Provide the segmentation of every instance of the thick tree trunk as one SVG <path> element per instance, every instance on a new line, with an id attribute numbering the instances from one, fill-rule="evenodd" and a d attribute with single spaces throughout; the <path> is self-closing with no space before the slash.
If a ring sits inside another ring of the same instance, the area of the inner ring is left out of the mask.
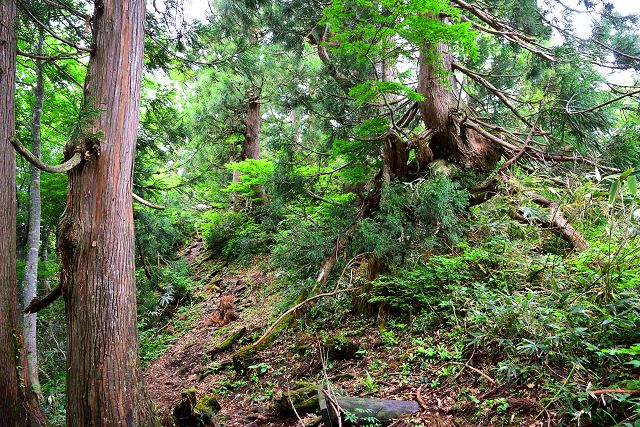
<path id="1" fill-rule="evenodd" d="M 27 307 L 37 294 L 38 262 L 39 257 L 41 214 L 40 170 L 31 165 L 29 187 L 29 218 L 27 244 L 27 252 L 25 270 L 25 284 L 23 298 L 23 307 Z M 37 314 L 24 314 L 24 346 L 28 363 L 28 376 L 38 400 L 42 402 L 43 398 L 39 380 L 36 334 L 36 326 Z M 34 94 L 34 102 L 31 135 L 32 145 L 31 150 L 34 156 L 40 158 L 41 144 L 41 125 L 44 96 L 43 65 L 41 60 L 35 59 L 36 83 Z M 40 29 L 36 51 L 36 55 L 41 55 L 44 38 L 42 29 Z"/>
<path id="2" fill-rule="evenodd" d="M 247 113 L 245 119 L 245 131 L 240 160 L 253 159 L 257 160 L 260 159 L 260 132 L 262 119 L 261 114 L 260 89 L 248 90 L 247 97 L 248 98 Z M 263 205 L 266 201 L 266 194 L 263 188 L 256 185 L 253 189 L 255 193 L 253 205 Z M 232 178 L 233 182 L 239 182 L 242 174 L 238 171 L 234 171 Z M 237 197 L 234 195 L 235 202 L 237 202 Z"/>
<path id="3" fill-rule="evenodd" d="M 447 45 L 441 44 L 437 47 L 427 47 L 420 53 L 418 92 L 426 98 L 419 103 L 421 116 L 426 128 L 434 132 L 429 143 L 434 159 L 442 159 L 468 169 L 487 171 L 492 170 L 499 159 L 501 154 L 500 149 L 491 142 L 472 129 L 463 127 L 460 124 L 466 112 L 466 107 L 463 101 L 454 93 L 455 83 L 452 73 L 452 58 Z M 448 86 L 444 81 L 448 75 Z"/>
<path id="4" fill-rule="evenodd" d="M 16 2 L 12 0 L 0 0 L 0 207 L 0 304 L 0 426 L 15 427 L 45 424 L 30 390 L 28 379 L 24 379 L 22 374 L 26 362 L 22 349 L 22 334 L 19 326 L 16 273 L 16 210 L 15 153 L 9 141 L 15 130 L 15 114 L 14 105 L 15 97 L 16 31 Z"/>
<path id="5" fill-rule="evenodd" d="M 407 144 L 395 131 L 391 130 L 386 136 L 383 141 L 382 156 L 383 161 L 382 172 L 382 179 L 385 184 L 394 179 L 405 180 L 408 170 L 409 150 Z M 385 82 L 393 82 L 397 81 L 397 70 L 395 64 L 394 58 L 390 57 L 381 62 L 382 80 Z M 393 94 L 385 94 L 385 107 L 398 100 L 398 96 Z"/>
<path id="6" fill-rule="evenodd" d="M 60 255 L 62 293 L 65 300 L 68 331 L 67 385 L 67 425 L 71 427 L 102 426 L 149 426 L 157 424 L 143 384 L 139 362 L 136 322 L 136 290 L 134 270 L 134 239 L 132 197 L 132 176 L 137 133 L 142 71 L 145 6 L 144 0 L 97 0 L 93 17 L 93 51 L 89 61 L 85 85 L 84 102 L 89 109 L 95 112 L 88 125 L 79 130 L 80 138 L 100 146 L 96 151 L 68 173 L 68 196 L 59 231 L 58 250 Z M 71 157 L 74 147 L 68 146 L 64 157 Z"/>
<path id="7" fill-rule="evenodd" d="M 16 226 L 15 153 L 8 141 L 15 129 L 14 96 L 16 53 L 15 29 L 16 3 L 11 0 L 0 0 L 0 207 L 0 232 L 2 236 L 0 240 L 0 415 L 0 426 L 19 426 L 25 424 L 26 413 L 23 403 L 19 376 L 20 368 L 15 359 L 20 357 L 20 333 L 18 323 L 16 269 Z"/>

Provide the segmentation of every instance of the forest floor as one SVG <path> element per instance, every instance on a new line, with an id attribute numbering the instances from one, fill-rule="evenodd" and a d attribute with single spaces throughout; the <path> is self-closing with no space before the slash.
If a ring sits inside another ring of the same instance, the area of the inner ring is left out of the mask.
<path id="1" fill-rule="evenodd" d="M 412 324 L 392 323 L 385 328 L 379 327 L 375 316 L 347 316 L 338 327 L 322 328 L 322 321 L 299 318 L 268 348 L 258 355 L 245 372 L 237 374 L 231 364 L 231 354 L 240 346 L 253 342 L 282 310 L 281 303 L 284 290 L 279 289 L 275 272 L 268 270 L 266 258 L 253 260 L 250 267 L 230 268 L 206 259 L 197 243 L 184 252 L 194 266 L 199 283 L 200 318 L 192 319 L 190 329 L 146 369 L 145 378 L 153 400 L 161 413 L 169 411 L 179 400 L 183 390 L 194 387 L 198 396 L 214 395 L 220 403 L 220 425 L 229 427 L 244 426 L 294 427 L 303 425 L 295 415 L 274 411 L 274 403 L 282 400 L 282 394 L 295 387 L 299 380 L 318 384 L 324 377 L 346 395 L 392 399 L 417 400 L 423 409 L 412 420 L 400 421 L 393 425 L 458 426 L 556 426 L 557 419 L 539 402 L 542 391 L 536 384 L 500 384 L 484 372 L 495 372 L 500 357 L 490 352 L 453 357 L 463 338 L 459 332 L 435 331 L 429 338 L 412 331 Z M 217 316 L 220 298 L 224 294 L 232 295 L 240 318 L 223 326 L 217 326 L 210 321 Z M 231 349 L 212 354 L 211 350 L 233 333 L 244 328 L 247 332 Z M 340 344 L 329 351 L 327 369 L 323 368 L 321 352 L 326 352 L 327 337 L 335 337 Z M 319 416 L 315 414 L 299 414 L 305 423 Z M 166 326 L 171 331 L 173 319 Z"/>

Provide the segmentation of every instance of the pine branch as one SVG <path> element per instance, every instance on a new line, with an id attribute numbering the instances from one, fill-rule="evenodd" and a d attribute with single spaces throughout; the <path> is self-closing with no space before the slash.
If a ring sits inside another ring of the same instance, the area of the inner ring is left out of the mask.
<path id="1" fill-rule="evenodd" d="M 31 18 L 31 20 L 35 23 L 42 28 L 54 38 L 59 41 L 68 45 L 80 51 L 83 51 L 91 53 L 93 49 L 83 47 L 71 41 L 59 36 L 51 29 L 36 17 L 26 5 L 22 1 L 18 0 L 19 7 Z"/>

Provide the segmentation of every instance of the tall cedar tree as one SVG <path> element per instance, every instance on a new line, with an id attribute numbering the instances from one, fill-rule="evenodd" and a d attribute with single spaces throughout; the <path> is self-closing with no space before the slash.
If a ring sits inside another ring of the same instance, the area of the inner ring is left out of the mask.
<path id="1" fill-rule="evenodd" d="M 16 21 L 17 5 L 14 0 L 0 0 L 0 207 L 0 372 L 0 426 L 14 427 L 46 424 L 38 409 L 28 381 L 23 378 L 26 362 L 22 349 L 22 336 L 18 322 L 16 268 L 16 220 L 15 153 L 9 142 L 15 130 Z"/>
<path id="2" fill-rule="evenodd" d="M 82 124 L 75 140 L 65 148 L 65 158 L 70 159 L 79 149 L 85 152 L 84 161 L 68 172 L 68 191 L 66 207 L 60 224 L 58 248 L 60 254 L 62 293 L 66 303 L 68 335 L 67 382 L 67 425 L 71 427 L 100 426 L 150 426 L 156 423 L 143 383 L 139 362 L 136 322 L 136 291 L 134 269 L 134 237 L 132 199 L 132 175 L 139 120 L 143 50 L 145 7 L 144 0 L 97 0 L 93 16 L 93 43 L 84 90 L 84 101 L 88 123 Z"/>

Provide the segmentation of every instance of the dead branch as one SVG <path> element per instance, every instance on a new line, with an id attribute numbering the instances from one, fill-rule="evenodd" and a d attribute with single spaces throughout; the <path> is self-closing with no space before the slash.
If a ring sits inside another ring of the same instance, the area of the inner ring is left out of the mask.
<path id="1" fill-rule="evenodd" d="M 343 207 L 350 206 L 344 203 L 338 202 L 328 199 L 325 198 L 312 192 L 311 190 L 305 189 L 305 193 L 310 197 L 313 199 L 326 203 L 336 206 Z"/>
<path id="2" fill-rule="evenodd" d="M 420 406 L 423 410 L 428 410 L 428 407 L 425 402 L 421 394 L 421 390 L 424 385 L 425 384 L 423 384 L 419 386 L 416 391 L 416 399 Z"/>
<path id="3" fill-rule="evenodd" d="M 57 35 L 55 31 L 54 31 L 38 19 L 31 11 L 22 1 L 18 0 L 18 4 L 23 11 L 29 16 L 31 20 L 57 40 L 74 48 L 79 51 L 83 51 L 91 53 L 93 49 L 83 47 L 71 41 Z"/>
<path id="4" fill-rule="evenodd" d="M 531 122 L 523 116 L 507 98 L 502 91 L 498 89 L 490 82 L 476 73 L 463 66 L 463 65 L 457 62 L 453 62 L 451 67 L 458 70 L 483 86 L 496 95 L 505 106 L 510 110 L 524 123 L 529 126 L 531 126 Z"/>
<path id="5" fill-rule="evenodd" d="M 523 193 L 529 197 L 535 204 L 549 209 L 550 213 L 547 219 L 535 219 L 527 218 L 521 210 L 511 212 L 512 217 L 518 221 L 527 224 L 537 223 L 543 227 L 548 229 L 571 245 L 576 251 L 584 251 L 590 247 L 583 235 L 573 227 L 571 223 L 567 220 L 558 204 L 545 198 L 541 195 L 528 191 Z"/>
<path id="6" fill-rule="evenodd" d="M 265 332 L 259 339 L 252 344 L 253 348 L 259 346 L 273 331 L 283 320 L 296 311 L 305 305 L 320 298 L 334 296 L 343 293 L 352 291 L 358 288 L 347 288 L 325 293 L 318 294 L 308 298 L 300 303 L 289 309 L 278 318 Z"/>
<path id="7" fill-rule="evenodd" d="M 32 153 L 21 143 L 17 137 L 12 136 L 9 140 L 16 151 L 20 154 L 30 163 L 37 168 L 46 172 L 53 173 L 58 173 L 67 172 L 80 164 L 83 159 L 82 153 L 76 151 L 73 156 L 63 163 L 59 165 L 48 165 L 44 163 L 36 156 Z"/>
<path id="8" fill-rule="evenodd" d="M 558 62 L 555 58 L 549 54 L 543 51 L 544 47 L 537 43 L 536 39 L 527 35 L 492 16 L 485 11 L 463 0 L 452 0 L 452 3 L 458 7 L 469 12 L 479 19 L 494 29 L 492 29 L 473 23 L 477 29 L 495 35 L 503 37 L 509 41 L 516 44 L 522 48 L 531 52 L 551 62 Z M 469 22 L 473 22 L 468 18 L 462 16 L 462 19 Z"/>
<path id="9" fill-rule="evenodd" d="M 60 284 L 45 296 L 38 298 L 34 298 L 30 303 L 24 310 L 24 313 L 29 314 L 36 313 L 45 308 L 55 301 L 58 298 L 62 295 L 62 284 Z"/>
<path id="10" fill-rule="evenodd" d="M 143 205 L 153 209 L 162 210 L 166 209 L 166 207 L 167 206 L 154 204 L 133 193 L 132 194 L 133 199 Z"/>
<path id="11" fill-rule="evenodd" d="M 640 89 L 634 91 L 623 94 L 610 100 L 603 103 L 587 109 L 576 111 L 572 111 L 570 110 L 568 102 L 565 108 L 567 114 L 574 115 L 588 113 L 604 107 L 618 101 L 623 99 L 629 97 L 636 95 L 640 93 Z"/>
<path id="12" fill-rule="evenodd" d="M 467 364 L 467 363 L 456 362 L 450 361 L 452 362 L 448 362 L 444 365 L 455 365 L 462 366 L 471 370 L 475 372 L 484 378 L 489 382 L 494 385 L 496 384 L 496 381 L 480 370 Z"/>
<path id="13" fill-rule="evenodd" d="M 623 394 L 640 395 L 640 390 L 638 389 L 601 389 L 599 390 L 593 390 L 588 392 L 589 394 L 596 395 L 609 394 L 616 393 Z"/>
<path id="14" fill-rule="evenodd" d="M 25 52 L 18 50 L 17 55 L 25 57 L 32 59 L 46 61 L 53 61 L 65 59 L 75 59 L 80 53 L 65 53 L 57 55 L 39 55 Z"/>

